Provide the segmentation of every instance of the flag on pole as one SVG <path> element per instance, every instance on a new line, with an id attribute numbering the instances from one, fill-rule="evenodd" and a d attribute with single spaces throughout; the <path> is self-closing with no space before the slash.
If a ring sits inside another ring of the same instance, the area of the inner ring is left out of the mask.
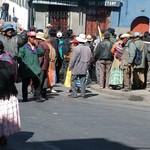
<path id="1" fill-rule="evenodd" d="M 101 42 L 102 40 L 102 33 L 100 28 L 98 24 L 98 29 L 100 40 Z"/>

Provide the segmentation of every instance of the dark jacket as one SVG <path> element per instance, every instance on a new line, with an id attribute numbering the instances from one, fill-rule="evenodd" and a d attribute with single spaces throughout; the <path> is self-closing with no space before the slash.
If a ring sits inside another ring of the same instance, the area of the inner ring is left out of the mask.
<path id="1" fill-rule="evenodd" d="M 14 83 L 15 79 L 14 76 L 15 78 L 15 71 L 14 67 L 15 67 L 14 65 L 16 64 L 12 64 L 7 61 L 4 61 L 0 60 L 0 99 L 9 99 L 11 95 L 13 95 L 17 96 L 17 92 L 18 93 Z"/>
<path id="2" fill-rule="evenodd" d="M 113 56 L 111 50 L 111 49 L 113 45 L 113 44 L 110 40 L 106 39 L 102 40 L 104 41 L 99 42 L 99 43 L 96 48 L 95 53 L 95 58 L 96 62 L 98 60 L 111 60 L 112 61 L 113 60 Z"/>

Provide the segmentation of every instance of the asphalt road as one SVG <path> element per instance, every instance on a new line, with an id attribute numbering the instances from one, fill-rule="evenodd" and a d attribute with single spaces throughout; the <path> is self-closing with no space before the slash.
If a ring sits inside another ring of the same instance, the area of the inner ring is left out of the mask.
<path id="1" fill-rule="evenodd" d="M 20 102 L 20 112 L 21 118 L 22 128 L 21 132 L 9 137 L 8 141 L 8 145 L 0 148 L 0 150 L 150 150 L 150 104 L 143 102 L 137 102 L 129 101 L 125 99 L 120 99 L 109 95 L 105 95 L 95 91 L 88 89 L 87 98 L 76 98 L 78 99 L 68 98 L 67 89 L 61 85 L 55 87 L 58 93 L 56 94 L 52 94 L 48 93 L 49 97 L 49 100 L 42 103 L 38 103 L 32 100 L 32 98 L 30 102 L 22 103 L 21 100 L 21 93 L 18 97 Z M 21 88 L 19 83 L 17 86 L 20 93 Z"/>

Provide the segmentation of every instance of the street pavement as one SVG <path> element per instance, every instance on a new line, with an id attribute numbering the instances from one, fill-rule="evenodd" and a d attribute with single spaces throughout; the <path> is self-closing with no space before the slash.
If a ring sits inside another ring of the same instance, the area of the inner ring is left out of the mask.
<path id="1" fill-rule="evenodd" d="M 18 98 L 19 98 L 21 121 L 21 131 L 9 137 L 7 146 L 1 146 L 0 150 L 150 150 L 150 104 L 144 98 L 141 102 L 141 99 L 134 101 L 128 97 L 121 95 L 122 91 L 106 90 L 99 90 L 99 86 L 93 85 L 87 89 L 87 98 L 69 98 L 68 95 L 67 90 L 63 85 L 59 84 L 54 88 L 58 93 L 51 93 L 50 94 L 48 90 L 47 93 L 49 100 L 42 103 L 36 103 L 30 94 L 30 102 L 22 102 L 21 95 L 21 84 L 16 84 L 19 92 Z M 113 94 L 114 92 L 119 94 Z M 138 96 L 135 93 L 134 96 Z M 142 95 L 147 95 L 143 94 L 141 91 Z"/>

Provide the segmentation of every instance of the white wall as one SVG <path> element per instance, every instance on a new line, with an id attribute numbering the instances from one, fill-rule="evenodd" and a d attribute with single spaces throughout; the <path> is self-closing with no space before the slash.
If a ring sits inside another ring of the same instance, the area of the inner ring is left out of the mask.
<path id="1" fill-rule="evenodd" d="M 20 23 L 22 27 L 26 30 L 28 29 L 28 9 L 18 5 L 18 4 L 15 3 L 11 1 L 7 0 L 2 0 L 2 4 L 4 2 L 9 3 L 9 15 L 11 19 L 10 21 L 12 21 L 12 19 L 15 15 L 18 19 L 19 17 L 18 21 L 19 25 Z M 13 11 L 14 8 L 14 13 Z"/>

